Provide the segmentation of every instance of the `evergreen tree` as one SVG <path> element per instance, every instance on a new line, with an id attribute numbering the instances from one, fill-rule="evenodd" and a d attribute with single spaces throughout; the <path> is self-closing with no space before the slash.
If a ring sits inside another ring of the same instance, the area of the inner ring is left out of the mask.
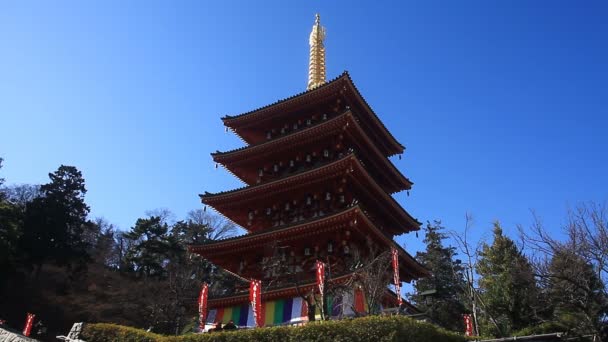
<path id="1" fill-rule="evenodd" d="M 88 258 L 86 246 L 83 240 L 83 229 L 90 209 L 84 201 L 86 191 L 84 179 L 80 171 L 74 167 L 61 165 L 54 173 L 49 174 L 50 182 L 41 186 L 42 196 L 36 198 L 27 204 L 25 212 L 23 234 L 20 240 L 21 249 L 26 252 L 29 263 L 35 266 L 38 274 L 44 262 L 53 261 L 60 265 L 71 266 L 75 261 L 80 267 Z"/>
<path id="2" fill-rule="evenodd" d="M 424 252 L 417 252 L 416 259 L 431 272 L 431 276 L 419 280 L 414 283 L 416 294 L 410 297 L 418 308 L 427 311 L 433 321 L 447 329 L 462 332 L 464 328 L 462 316 L 466 311 L 463 301 L 464 291 L 466 287 L 464 279 L 464 271 L 460 260 L 456 258 L 455 247 L 443 245 L 447 236 L 442 232 L 444 228 L 439 221 L 434 221 L 432 225 L 429 221 L 424 229 L 426 234 L 424 241 L 426 248 Z M 427 300 L 419 294 L 430 290 L 436 290 L 435 295 Z"/>
<path id="3" fill-rule="evenodd" d="M 477 271 L 481 278 L 479 282 L 484 311 L 487 313 L 483 331 L 489 331 L 498 336 L 505 336 L 514 331 L 533 325 L 537 320 L 535 312 L 539 291 L 536 285 L 533 271 L 530 262 L 518 249 L 513 240 L 503 235 L 503 231 L 498 222 L 494 223 L 494 239 L 492 245 L 483 244 L 477 267 Z"/>
<path id="4" fill-rule="evenodd" d="M 549 265 L 548 295 L 553 311 L 553 319 L 578 334 L 585 334 L 597 332 L 601 324 L 601 318 L 608 314 L 608 300 L 604 292 L 604 285 L 593 266 L 572 250 L 562 247 L 552 258 Z"/>
<path id="5" fill-rule="evenodd" d="M 17 256 L 18 245 L 17 245 L 20 233 L 22 221 L 22 214 L 18 207 L 8 201 L 3 189 L 1 187 L 5 180 L 0 177 L 0 269 L 6 271 L 11 270 L 14 266 Z M 0 170 L 2 167 L 3 158 L 0 158 Z"/>
<path id="6" fill-rule="evenodd" d="M 4 193 L 2 187 L 3 183 L 4 185 L 5 179 L 1 177 L 0 178 L 0 203 L 4 198 Z M 3 158 L 0 157 L 0 169 L 2 169 Z"/>
<path id="7" fill-rule="evenodd" d="M 127 252 L 127 259 L 132 268 L 139 276 L 154 277 L 162 277 L 166 274 L 164 267 L 168 261 L 171 254 L 176 246 L 176 241 L 168 234 L 169 228 L 168 224 L 162 220 L 160 216 L 152 216 L 148 218 L 141 218 L 137 220 L 135 226 L 124 236 L 134 242 L 131 249 Z"/>

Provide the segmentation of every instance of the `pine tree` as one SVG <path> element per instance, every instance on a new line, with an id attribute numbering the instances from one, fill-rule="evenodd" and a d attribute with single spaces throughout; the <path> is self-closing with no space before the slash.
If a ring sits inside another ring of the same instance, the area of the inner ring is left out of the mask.
<path id="1" fill-rule="evenodd" d="M 467 311 L 463 302 L 465 285 L 463 268 L 460 260 L 456 258 L 455 247 L 445 246 L 443 241 L 448 237 L 442 232 L 444 228 L 439 221 L 434 221 L 432 225 L 429 221 L 424 229 L 426 233 L 424 241 L 426 245 L 426 251 L 416 253 L 416 259 L 431 272 L 431 276 L 419 280 L 414 283 L 416 294 L 410 297 L 418 308 L 425 310 L 433 321 L 445 328 L 461 332 L 464 330 L 462 315 Z M 436 290 L 435 295 L 428 300 L 419 294 L 430 290 Z"/>
<path id="2" fill-rule="evenodd" d="M 5 179 L 0 177 L 0 269 L 4 271 L 10 271 L 14 266 L 15 260 L 18 255 L 18 247 L 17 245 L 21 229 L 22 213 L 17 206 L 11 203 L 7 200 L 2 185 Z M 3 158 L 0 158 L 0 170 L 2 167 Z M 0 279 L 0 286 L 1 284 L 4 279 Z"/>
<path id="3" fill-rule="evenodd" d="M 86 193 L 85 182 L 80 171 L 76 167 L 61 165 L 55 172 L 49 174 L 50 182 L 41 186 L 42 196 L 36 198 L 26 205 L 23 234 L 20 240 L 21 250 L 26 252 L 29 262 L 35 267 L 38 275 L 44 262 L 53 261 L 60 265 L 65 265 L 69 267 L 75 262 L 80 266 L 89 259 L 83 237 L 83 229 L 90 209 L 83 200 Z"/>
<path id="4" fill-rule="evenodd" d="M 530 262 L 518 249 L 513 240 L 503 235 L 503 231 L 498 222 L 494 223 L 494 239 L 492 245 L 483 244 L 476 270 L 481 277 L 479 282 L 483 304 L 483 308 L 486 312 L 485 327 L 484 331 L 489 331 L 498 336 L 505 336 L 514 331 L 533 325 L 537 320 L 535 310 L 539 293 Z M 496 327 L 501 330 L 496 332 Z"/>
<path id="5" fill-rule="evenodd" d="M 138 276 L 153 277 L 165 277 L 165 265 L 173 254 L 173 250 L 178 247 L 176 241 L 168 234 L 169 230 L 169 225 L 158 216 L 152 216 L 148 218 L 139 218 L 129 232 L 125 234 L 125 237 L 135 242 L 132 247 L 127 253 L 127 259 Z"/>

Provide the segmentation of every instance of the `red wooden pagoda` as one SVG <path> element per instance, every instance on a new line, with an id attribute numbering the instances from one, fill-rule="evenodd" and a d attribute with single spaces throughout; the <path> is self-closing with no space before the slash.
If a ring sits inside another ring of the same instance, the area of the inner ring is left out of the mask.
<path id="1" fill-rule="evenodd" d="M 314 287 L 314 265 L 316 260 L 322 260 L 331 268 L 333 282 L 350 278 L 354 256 L 367 253 L 370 243 L 384 250 L 394 247 L 398 250 L 401 280 L 407 282 L 427 275 L 427 271 L 392 239 L 397 235 L 418 230 L 421 224 L 408 213 L 391 197 L 392 193 L 411 189 L 412 183 L 387 158 L 404 152 L 404 147 L 393 137 L 361 95 L 346 72 L 329 82 L 325 82 L 324 49 L 323 45 L 324 31 L 317 18 L 310 40 L 311 56 L 308 89 L 302 93 L 241 115 L 222 117 L 224 125 L 238 135 L 248 146 L 239 149 L 211 154 L 214 160 L 248 185 L 242 188 L 219 193 L 206 193 L 200 196 L 203 203 L 213 208 L 249 232 L 245 235 L 190 247 L 190 251 L 200 255 L 244 280 L 261 278 L 263 286 L 262 299 L 265 304 L 265 324 L 272 325 L 306 320 L 306 306 L 300 297 Z M 231 319 L 240 325 L 254 325 L 248 302 L 248 283 L 231 295 L 209 299 L 210 314 L 207 321 L 227 321 Z M 263 266 L 278 257 L 300 279 L 297 284 L 281 280 L 281 275 L 274 274 Z M 355 314 L 358 294 L 351 296 L 353 310 L 344 310 L 339 314 Z"/>

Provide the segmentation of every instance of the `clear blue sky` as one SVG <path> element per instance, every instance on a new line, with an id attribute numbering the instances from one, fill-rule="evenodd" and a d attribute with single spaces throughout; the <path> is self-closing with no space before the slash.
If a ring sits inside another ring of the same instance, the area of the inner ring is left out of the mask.
<path id="1" fill-rule="evenodd" d="M 307 82 L 308 36 L 317 11 L 329 34 L 326 42 L 329 79 L 347 69 L 360 90 L 389 129 L 407 148 L 403 160 L 392 160 L 415 184 L 409 198 L 403 192 L 395 197 L 419 221 L 442 219 L 451 230 L 463 228 L 465 211 L 474 214 L 477 235 L 490 231 L 492 220 L 501 219 L 507 233 L 515 233 L 515 225 L 531 222 L 529 210 L 534 208 L 552 228 L 563 222 L 567 207 L 587 200 L 607 201 L 608 147 L 606 132 L 608 121 L 608 3 L 604 1 L 470 1 L 365 2 L 308 1 L 304 2 L 144 1 L 3 1 L 0 6 L 0 156 L 6 159 L 1 173 L 8 183 L 47 183 L 47 174 L 62 164 L 78 166 L 85 176 L 92 216 L 102 216 L 126 230 L 147 210 L 166 206 L 182 218 L 190 209 L 201 208 L 197 194 L 240 187 L 240 183 L 222 168 L 216 170 L 208 153 L 242 146 L 240 139 L 224 131 L 220 116 L 245 112 L 303 91 Z M 412 235 L 399 238 L 413 254 L 422 241 Z"/>

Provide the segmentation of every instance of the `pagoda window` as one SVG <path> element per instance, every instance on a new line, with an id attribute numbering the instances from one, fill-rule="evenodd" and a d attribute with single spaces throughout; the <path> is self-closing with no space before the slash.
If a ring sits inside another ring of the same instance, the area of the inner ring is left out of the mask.
<path id="1" fill-rule="evenodd" d="M 306 154 L 306 155 L 305 159 L 307 163 L 311 163 L 312 162 L 312 158 L 310 154 Z"/>
<path id="2" fill-rule="evenodd" d="M 259 177 L 263 177 L 264 173 L 264 170 L 261 168 L 260 168 L 258 173 Z"/>
<path id="3" fill-rule="evenodd" d="M 323 114 L 322 116 L 322 120 L 327 120 L 327 114 Z"/>
<path id="4" fill-rule="evenodd" d="M 334 247 L 332 242 L 328 242 L 327 247 L 327 252 L 329 253 L 333 253 Z"/>
<path id="5" fill-rule="evenodd" d="M 306 256 L 310 256 L 311 254 L 310 247 L 309 249 L 308 247 L 304 249 L 304 255 Z"/>
<path id="6" fill-rule="evenodd" d="M 288 201 L 285 205 L 285 211 L 289 211 L 290 209 L 290 204 Z"/>
<path id="7" fill-rule="evenodd" d="M 266 209 L 266 215 L 270 216 L 272 214 L 272 210 L 270 207 Z"/>
<path id="8" fill-rule="evenodd" d="M 267 131 L 266 134 L 266 138 L 267 140 L 271 140 L 272 139 L 272 135 L 271 131 Z"/>
<path id="9" fill-rule="evenodd" d="M 340 196 L 339 194 L 339 202 L 340 204 L 344 204 L 345 202 L 345 197 L 342 193 Z"/>
<path id="10" fill-rule="evenodd" d="M 343 248 L 343 252 L 345 255 L 349 255 L 350 253 L 350 249 L 348 245 L 344 245 Z"/>
<path id="11" fill-rule="evenodd" d="M 286 130 L 286 128 L 284 127 L 282 128 L 281 128 L 280 132 L 281 134 L 285 134 Z"/>
<path id="12" fill-rule="evenodd" d="M 306 122 L 306 126 L 311 126 L 312 124 L 312 120 L 311 119 L 307 119 Z"/>
<path id="13" fill-rule="evenodd" d="M 330 201 L 331 199 L 331 194 L 330 192 L 326 192 L 325 195 L 325 199 L 326 201 Z"/>
<path id="14" fill-rule="evenodd" d="M 324 149 L 323 151 L 323 155 L 325 158 L 329 158 L 329 151 L 328 149 Z"/>
<path id="15" fill-rule="evenodd" d="M 248 215 L 248 219 L 251 220 L 253 220 L 254 216 L 254 212 L 253 211 L 249 211 Z"/>
<path id="16" fill-rule="evenodd" d="M 273 166 L 273 170 L 276 174 L 279 170 L 279 166 L 278 164 L 274 164 Z"/>
<path id="17" fill-rule="evenodd" d="M 294 123 L 292 127 L 292 128 L 294 131 L 298 129 L 298 124 L 296 123 Z"/>
<path id="18" fill-rule="evenodd" d="M 312 196 L 308 195 L 306 198 L 306 205 L 309 206 L 312 204 Z"/>
<path id="19" fill-rule="evenodd" d="M 289 166 L 290 168 L 294 168 L 295 166 L 295 162 L 292 158 L 289 162 Z"/>

